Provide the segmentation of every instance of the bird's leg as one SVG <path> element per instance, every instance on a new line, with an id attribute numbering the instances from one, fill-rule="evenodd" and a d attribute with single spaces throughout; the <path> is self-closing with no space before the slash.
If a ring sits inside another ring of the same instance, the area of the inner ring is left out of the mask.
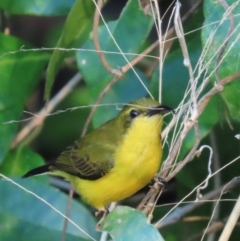
<path id="1" fill-rule="evenodd" d="M 153 217 L 153 211 L 156 205 L 158 199 L 160 195 L 164 189 L 166 185 L 166 181 L 157 175 L 154 177 L 154 181 L 155 181 L 154 185 L 150 186 L 153 191 L 153 193 L 148 202 L 147 201 L 146 209 L 147 209 L 146 213 L 148 217 L 148 223 L 151 223 L 151 221 Z"/>
<path id="2" fill-rule="evenodd" d="M 158 185 L 162 186 L 162 190 L 166 187 L 167 183 L 165 180 L 157 175 L 154 177 L 154 180 L 157 184 L 158 182 Z"/>
<path id="3" fill-rule="evenodd" d="M 139 203 L 138 210 L 142 210 L 143 213 L 148 216 L 148 220 L 149 224 L 152 218 L 152 214 L 158 198 L 160 194 L 160 193 L 164 188 L 166 184 L 166 181 L 156 175 L 154 178 L 154 184 L 149 187 L 151 188 L 150 190 L 140 204 Z"/>
<path id="4" fill-rule="evenodd" d="M 95 211 L 95 216 L 101 216 L 101 218 L 97 224 L 96 227 L 96 231 L 99 231 L 100 229 L 100 227 L 104 219 L 107 215 L 109 212 L 108 208 L 106 207 L 103 209 L 101 209 L 96 212 Z"/>

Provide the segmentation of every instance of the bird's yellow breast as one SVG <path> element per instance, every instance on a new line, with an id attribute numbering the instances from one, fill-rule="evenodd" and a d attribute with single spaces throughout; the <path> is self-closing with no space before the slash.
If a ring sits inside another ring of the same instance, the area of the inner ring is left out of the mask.
<path id="1" fill-rule="evenodd" d="M 160 134 L 162 123 L 162 117 L 159 115 L 150 117 L 146 116 L 140 118 L 134 122 L 124 136 L 122 140 L 118 145 L 114 154 L 115 165 L 109 173 L 96 180 L 84 180 L 74 176 L 68 176 L 67 179 L 72 182 L 78 192 L 86 202 L 98 209 L 101 209 L 111 202 L 118 201 L 130 196 L 149 183 L 159 168 L 162 154 L 162 148 Z"/>

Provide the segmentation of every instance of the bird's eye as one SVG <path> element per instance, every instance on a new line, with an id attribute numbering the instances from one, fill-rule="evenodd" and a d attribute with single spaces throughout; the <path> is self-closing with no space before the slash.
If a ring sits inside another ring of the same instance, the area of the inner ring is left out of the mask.
<path id="1" fill-rule="evenodd" d="M 134 118 L 138 116 L 138 112 L 135 110 L 131 110 L 130 114 L 131 118 Z"/>

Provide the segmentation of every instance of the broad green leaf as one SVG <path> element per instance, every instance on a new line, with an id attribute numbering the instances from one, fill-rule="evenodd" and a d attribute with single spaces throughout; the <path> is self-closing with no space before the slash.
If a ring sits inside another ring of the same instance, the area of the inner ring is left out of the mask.
<path id="1" fill-rule="evenodd" d="M 42 227 L 42 225 L 40 224 L 35 224 L 31 222 L 26 221 L 20 218 L 0 212 L 0 226 L 1 240 L 7 241 L 11 241 L 15 240 L 20 241 L 32 241 L 34 236 L 34 241 L 50 241 L 59 240 L 62 234 L 62 231 L 54 230 L 50 228 L 46 227 Z M 66 234 L 66 241 L 85 241 L 88 239 L 79 238 L 78 236 L 70 234 Z"/>
<path id="2" fill-rule="evenodd" d="M 36 0 L 10 0 L 12 1 L 6 0 L 0 0 L 0 7 L 12 14 L 27 14 L 31 15 L 48 16 L 56 16 L 67 15 L 74 2 L 74 0 L 41 0 L 42 1 Z"/>
<path id="3" fill-rule="evenodd" d="M 44 160 L 36 153 L 27 147 L 23 146 L 25 147 L 20 147 L 16 149 L 9 151 L 5 157 L 0 168 L 0 172 L 7 176 L 22 176 L 31 169 L 32 169 L 38 166 L 43 165 L 45 164 Z M 37 178 L 39 179 L 37 180 L 43 180 L 47 181 L 48 180 L 47 176 L 42 176 Z"/>
<path id="4" fill-rule="evenodd" d="M 68 48 L 73 47 L 73 45 L 78 39 L 78 48 L 86 39 L 86 37 L 92 24 L 92 18 L 94 11 L 94 6 L 92 1 L 76 0 L 66 20 L 61 36 L 58 41 L 55 47 L 58 48 Z M 52 55 L 48 66 L 47 71 L 45 91 L 45 99 L 48 99 L 50 95 L 52 86 L 53 86 L 57 72 L 59 69 L 65 56 L 66 56 L 66 51 L 55 50 Z"/>
<path id="5" fill-rule="evenodd" d="M 0 147 L 0 164 L 7 151 L 13 136 L 17 128 L 17 123 L 7 123 L 14 120 L 19 120 L 23 109 L 24 102 L 30 97 L 38 83 L 42 72 L 48 60 L 48 54 L 41 52 L 20 51 L 23 45 L 26 48 L 32 48 L 27 44 L 14 37 L 0 34 L 0 105 L 0 132 L 1 136 Z"/>
<path id="6" fill-rule="evenodd" d="M 149 241 L 147 240 L 156 241 L 164 241 L 164 240 L 158 230 L 154 226 L 147 223 L 147 218 L 140 212 L 132 208 L 122 206 L 117 208 L 106 216 L 101 226 L 101 230 L 109 232 L 114 241 L 130 240 L 133 241 Z"/>
<path id="7" fill-rule="evenodd" d="M 49 55 L 43 52 L 27 51 L 21 51 L 21 48 L 31 49 L 31 46 L 20 40 L 14 37 L 1 34 L 0 35 L 0 94 L 3 99 L 3 95 L 6 95 L 7 100 L 11 103 L 19 103 L 20 100 L 24 101 L 27 100 L 32 93 L 39 81 L 43 70 L 49 58 Z"/>
<path id="8" fill-rule="evenodd" d="M 205 18 L 204 27 L 202 31 L 202 38 L 203 44 L 206 48 L 206 53 L 205 60 L 206 64 L 209 64 L 207 69 L 209 74 L 211 74 L 211 79 L 214 84 L 217 81 L 215 77 L 215 72 L 216 62 L 219 55 L 219 50 L 227 37 L 228 32 L 230 28 L 230 16 L 226 12 L 226 11 L 220 2 L 210 1 L 204 1 L 204 12 Z M 232 13 L 234 16 L 234 23 L 233 30 L 223 54 L 223 59 L 219 66 L 219 75 L 220 79 L 236 73 L 240 71 L 240 50 L 239 52 L 240 46 L 239 36 L 240 26 L 240 19 L 238 16 L 240 12 L 240 5 L 236 4 L 236 0 L 226 0 L 227 4 L 229 5 L 229 9 L 232 8 Z M 224 91 L 221 92 L 221 96 L 228 108 L 232 117 L 239 119 L 240 113 L 240 103 L 239 99 L 240 79 L 239 79 L 232 82 L 224 87 Z"/>
<path id="9" fill-rule="evenodd" d="M 23 235 L 26 234 L 26 241 L 29 235 L 35 236 L 36 226 L 44 229 L 48 229 L 53 235 L 55 230 L 59 235 L 63 228 L 64 218 L 44 203 L 32 195 L 26 192 L 18 187 L 7 181 L 1 180 L 0 183 L 0 196 L 1 198 L 0 213 L 8 217 L 9 223 L 4 222 L 5 225 L 14 232 L 15 228 L 21 226 L 20 221 L 32 224 L 28 226 L 24 226 L 24 230 Z M 26 179 L 18 179 L 14 178 L 13 180 L 25 188 L 33 192 L 49 203 L 64 214 L 65 213 L 68 196 L 60 192 L 56 189 L 43 184 L 30 178 Z M 98 235 L 95 230 L 95 220 L 86 208 L 82 205 L 74 200 L 73 199 L 71 207 L 70 219 L 73 221 L 87 233 L 96 239 Z M 79 240 L 86 239 L 90 240 L 86 235 L 70 223 L 68 225 L 67 234 L 78 236 Z M 12 217 L 15 220 L 12 224 Z"/>
<path id="10" fill-rule="evenodd" d="M 7 152 L 12 139 L 17 129 L 18 124 L 16 123 L 6 123 L 12 120 L 17 120 L 20 118 L 23 108 L 23 102 L 22 104 L 6 105 L 5 104 L 4 98 L 1 97 L 1 94 L 0 96 L 0 106 L 1 104 L 0 113 L 0 134 L 1 138 L 0 141 L 0 164 L 2 163 L 3 159 Z"/>

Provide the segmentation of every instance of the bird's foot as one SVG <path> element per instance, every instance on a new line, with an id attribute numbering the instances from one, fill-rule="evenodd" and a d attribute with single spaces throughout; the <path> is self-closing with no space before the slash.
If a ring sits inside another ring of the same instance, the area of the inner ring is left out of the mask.
<path id="1" fill-rule="evenodd" d="M 164 179 L 156 175 L 154 178 L 155 183 L 157 183 L 160 187 L 161 185 L 163 190 L 166 186 L 167 184 L 167 183 Z"/>
<path id="2" fill-rule="evenodd" d="M 100 227 L 103 221 L 109 212 L 109 211 L 106 207 L 105 209 L 101 209 L 96 212 L 95 211 L 95 216 L 101 216 L 101 218 L 97 224 L 96 227 L 96 231 L 99 231 L 100 229 Z"/>
<path id="3" fill-rule="evenodd" d="M 151 191 L 151 195 L 147 201 L 145 205 L 144 213 L 147 215 L 148 219 L 148 223 L 151 223 L 151 221 L 153 217 L 153 211 L 156 205 L 158 199 L 161 193 L 164 189 L 167 183 L 164 179 L 161 178 L 156 175 L 154 178 L 154 183 L 151 187 L 150 185 Z"/>

